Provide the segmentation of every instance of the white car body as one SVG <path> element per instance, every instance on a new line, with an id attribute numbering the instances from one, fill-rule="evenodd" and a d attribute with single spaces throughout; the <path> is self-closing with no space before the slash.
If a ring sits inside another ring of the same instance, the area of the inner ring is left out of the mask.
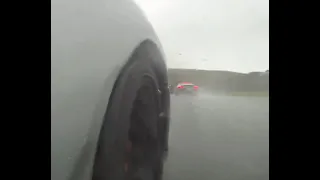
<path id="1" fill-rule="evenodd" d="M 147 39 L 151 40 L 158 46 L 159 50 L 163 55 L 162 49 L 158 39 L 153 29 L 142 12 L 132 0 L 52 0 L 51 3 L 51 180 L 87 180 L 91 178 L 91 174 L 96 146 L 97 137 L 113 86 L 121 68 L 125 65 L 134 49 L 143 41 Z"/>

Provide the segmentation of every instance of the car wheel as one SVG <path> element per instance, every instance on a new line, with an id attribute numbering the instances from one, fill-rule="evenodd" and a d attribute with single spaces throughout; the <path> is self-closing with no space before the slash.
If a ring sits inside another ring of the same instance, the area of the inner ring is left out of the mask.
<path id="1" fill-rule="evenodd" d="M 129 61 L 120 74 L 118 79 L 113 89 L 109 102 L 104 122 L 101 129 L 94 163 L 92 180 L 104 180 L 108 179 L 115 180 L 125 179 L 136 180 L 160 180 L 162 176 L 164 150 L 167 148 L 167 140 L 168 136 L 170 96 L 168 88 L 165 66 L 161 66 L 162 60 L 160 55 L 154 45 L 147 42 L 136 49 Z"/>

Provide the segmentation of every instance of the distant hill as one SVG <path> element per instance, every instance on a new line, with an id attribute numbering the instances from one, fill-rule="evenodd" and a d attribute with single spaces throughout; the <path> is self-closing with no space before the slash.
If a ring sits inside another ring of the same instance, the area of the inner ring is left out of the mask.
<path id="1" fill-rule="evenodd" d="M 213 91 L 234 92 L 244 92 L 269 91 L 269 73 L 257 72 L 252 72 L 247 74 L 245 73 L 240 73 L 228 71 L 199 70 L 191 69 L 169 69 L 168 72 L 169 79 L 169 83 L 174 85 L 182 81 L 187 81 L 192 82 L 204 88 L 209 89 Z"/>

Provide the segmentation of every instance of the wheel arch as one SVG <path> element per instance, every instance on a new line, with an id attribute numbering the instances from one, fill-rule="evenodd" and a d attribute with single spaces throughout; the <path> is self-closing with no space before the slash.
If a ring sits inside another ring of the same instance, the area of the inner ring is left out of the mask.
<path id="1" fill-rule="evenodd" d="M 111 97 L 117 82 L 119 78 L 123 73 L 126 69 L 128 67 L 136 60 L 139 60 L 131 57 L 136 53 L 136 52 L 144 49 L 148 49 L 148 52 L 158 52 L 155 54 L 146 54 L 143 56 L 151 56 L 152 60 L 156 63 L 157 68 L 155 68 L 157 74 L 156 75 L 163 79 L 160 80 L 168 84 L 167 71 L 167 67 L 164 55 L 162 52 L 162 48 L 160 47 L 150 39 L 145 39 L 136 46 L 130 55 L 128 59 L 122 67 L 118 73 L 117 77 L 114 81 L 111 93 L 109 97 L 110 100 L 110 96 Z M 108 105 L 109 107 L 109 102 Z"/>

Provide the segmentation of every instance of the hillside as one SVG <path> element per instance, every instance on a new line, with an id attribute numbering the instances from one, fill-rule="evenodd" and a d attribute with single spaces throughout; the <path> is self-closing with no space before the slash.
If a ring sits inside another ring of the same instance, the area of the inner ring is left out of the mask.
<path id="1" fill-rule="evenodd" d="M 169 79 L 169 83 L 174 85 L 182 81 L 187 81 L 192 82 L 198 85 L 203 88 L 214 91 L 233 92 L 246 92 L 269 91 L 269 73 L 260 74 L 262 72 L 252 72 L 248 74 L 228 71 L 213 71 L 205 70 L 183 69 L 169 69 L 168 73 Z"/>

